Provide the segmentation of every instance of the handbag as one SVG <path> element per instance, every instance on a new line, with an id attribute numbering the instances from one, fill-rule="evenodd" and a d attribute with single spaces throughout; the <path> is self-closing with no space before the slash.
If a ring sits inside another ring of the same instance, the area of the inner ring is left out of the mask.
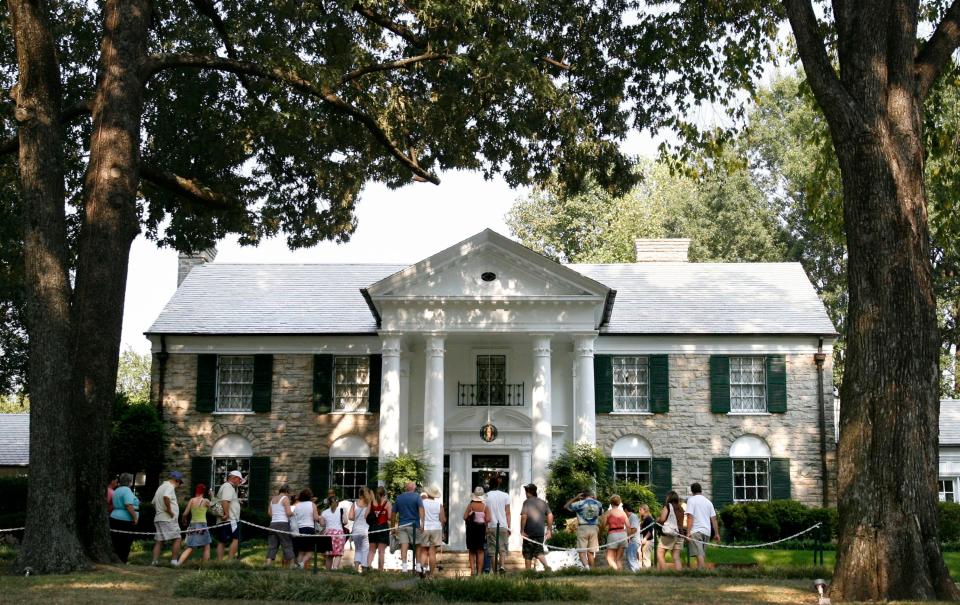
<path id="1" fill-rule="evenodd" d="M 224 517 L 224 512 L 220 497 L 223 487 L 221 486 L 216 495 L 212 497 L 210 506 L 208 511 L 218 520 L 218 524 Z"/>

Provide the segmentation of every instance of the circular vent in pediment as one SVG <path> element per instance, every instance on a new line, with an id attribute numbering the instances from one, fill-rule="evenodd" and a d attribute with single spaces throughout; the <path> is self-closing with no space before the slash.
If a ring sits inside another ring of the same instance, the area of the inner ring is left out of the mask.
<path id="1" fill-rule="evenodd" d="M 494 281 L 497 277 L 495 273 L 491 272 L 488 271 L 481 274 L 481 279 L 486 282 L 490 282 Z"/>

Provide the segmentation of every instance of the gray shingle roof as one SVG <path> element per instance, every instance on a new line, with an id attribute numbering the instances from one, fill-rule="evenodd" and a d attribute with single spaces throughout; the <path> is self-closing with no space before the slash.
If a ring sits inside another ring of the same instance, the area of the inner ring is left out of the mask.
<path id="1" fill-rule="evenodd" d="M 0 414 L 0 467 L 9 466 L 27 466 L 29 462 L 29 414 Z"/>
<path id="2" fill-rule="evenodd" d="M 603 265 L 569 265 L 573 269 L 617 291 L 610 322 L 602 331 L 607 334 L 835 334 L 834 328 L 800 264 L 794 263 L 640 263 Z M 375 319 L 359 290 L 407 267 L 403 265 L 371 264 L 261 264 L 229 264 L 213 263 L 194 268 L 147 333 L 212 334 L 375 333 Z"/>
<path id="3" fill-rule="evenodd" d="M 940 401 L 939 434 L 939 443 L 941 446 L 948 445 L 960 445 L 960 400 L 954 399 L 946 399 Z"/>

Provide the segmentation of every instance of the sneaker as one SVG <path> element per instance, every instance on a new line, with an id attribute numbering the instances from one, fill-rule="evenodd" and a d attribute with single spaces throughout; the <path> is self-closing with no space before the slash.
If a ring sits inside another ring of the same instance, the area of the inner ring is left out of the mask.
<path id="1" fill-rule="evenodd" d="M 151 562 L 151 566 L 155 566 L 153 567 L 159 566 L 159 562 L 158 560 L 154 560 Z"/>
<path id="2" fill-rule="evenodd" d="M 170 565 L 173 567 L 179 567 L 180 563 L 178 559 L 173 559 L 170 561 Z"/>
<path id="3" fill-rule="evenodd" d="M 408 564 L 404 563 L 401 566 L 401 571 L 402 573 L 406 573 L 409 571 L 408 566 Z"/>
<path id="4" fill-rule="evenodd" d="M 303 561 L 299 561 L 296 563 L 296 567 L 300 569 L 305 569 L 305 564 Z"/>

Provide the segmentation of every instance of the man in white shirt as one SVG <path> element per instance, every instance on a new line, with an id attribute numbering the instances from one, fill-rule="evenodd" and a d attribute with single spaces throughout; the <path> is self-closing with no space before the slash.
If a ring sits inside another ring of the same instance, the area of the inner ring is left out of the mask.
<path id="1" fill-rule="evenodd" d="M 178 522 L 179 514 L 179 509 L 176 491 L 176 487 L 182 485 L 182 474 L 177 471 L 172 471 L 169 475 L 168 480 L 163 482 L 158 488 L 152 501 L 155 511 L 155 542 L 152 553 L 152 565 L 158 565 L 161 551 L 164 544 L 169 541 L 173 541 L 171 565 L 177 567 L 180 552 L 181 538 L 180 527 Z"/>
<path id="2" fill-rule="evenodd" d="M 230 542 L 228 555 L 231 559 L 237 557 L 240 533 L 239 521 L 240 517 L 240 503 L 237 488 L 243 481 L 243 475 L 238 469 L 229 472 L 226 482 L 220 488 L 217 495 L 223 509 L 224 517 L 218 520 L 218 523 L 229 522 L 229 524 L 218 529 L 217 560 L 224 560 L 224 543 Z"/>
<path id="3" fill-rule="evenodd" d="M 486 504 L 490 511 L 490 517 L 487 528 L 486 535 L 487 561 L 490 561 L 490 566 L 492 570 L 498 546 L 501 554 L 500 566 L 496 571 L 503 572 L 503 557 L 508 553 L 508 544 L 510 533 L 510 498 L 508 494 L 499 490 L 500 482 L 499 476 L 494 475 L 489 482 L 490 489 L 486 495 Z"/>
<path id="4" fill-rule="evenodd" d="M 713 540 L 719 544 L 720 540 L 716 512 L 712 502 L 702 495 L 702 489 L 700 483 L 693 483 L 690 487 L 692 495 L 687 501 L 685 512 L 687 534 L 690 539 L 689 543 L 690 553 L 696 556 L 697 567 L 702 569 L 706 567 L 705 554 L 705 542 L 710 541 L 712 529 Z"/>

